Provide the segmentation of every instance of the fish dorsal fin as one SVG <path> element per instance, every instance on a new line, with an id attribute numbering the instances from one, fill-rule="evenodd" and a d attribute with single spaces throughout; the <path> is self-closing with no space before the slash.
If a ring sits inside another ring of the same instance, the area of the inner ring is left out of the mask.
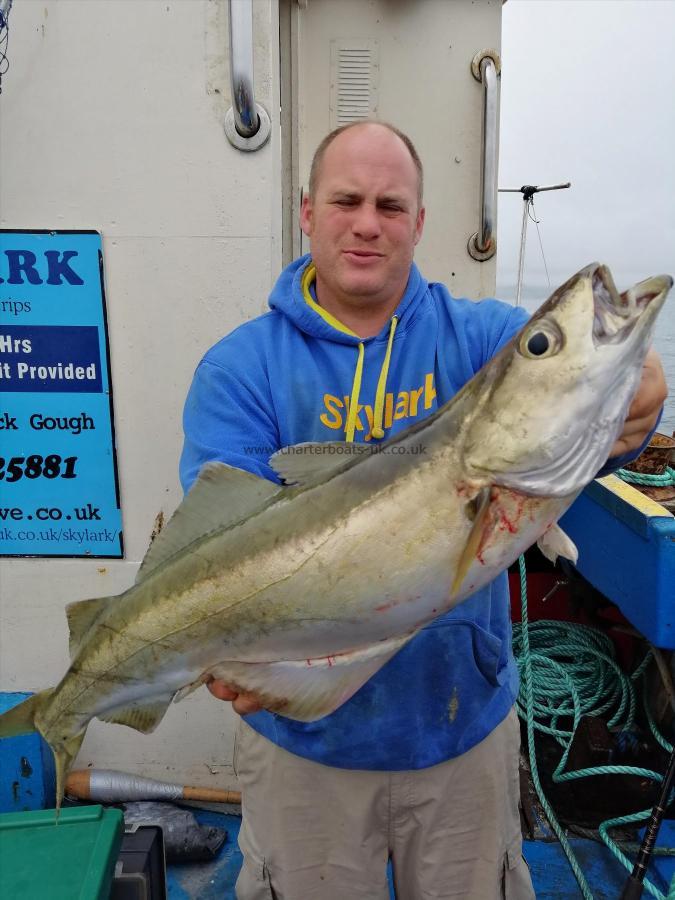
<path id="1" fill-rule="evenodd" d="M 159 566 L 201 537 L 217 529 L 224 529 L 244 519 L 263 505 L 280 490 L 278 485 L 243 470 L 218 462 L 205 464 L 200 473 L 197 480 L 168 523 L 155 539 L 148 550 L 136 578 L 136 583 L 140 582 Z"/>
<path id="2" fill-rule="evenodd" d="M 173 692 L 158 697 L 154 697 L 149 701 L 141 701 L 113 710 L 108 713 L 97 715 L 100 720 L 106 722 L 125 725 L 145 734 L 153 732 L 165 714 L 167 709 L 173 698 Z"/>
<path id="3" fill-rule="evenodd" d="M 83 639 L 100 615 L 107 607 L 112 598 L 108 597 L 102 597 L 73 602 L 67 605 L 66 613 L 69 630 L 69 649 L 71 660 L 76 656 Z"/>
<path id="4" fill-rule="evenodd" d="M 361 456 L 369 455 L 375 451 L 379 445 L 371 445 L 360 443 L 334 442 L 306 442 L 282 448 L 269 459 L 269 464 L 285 484 L 293 484 L 304 485 L 328 477 L 331 473 L 344 465 L 356 455 Z"/>
<path id="5" fill-rule="evenodd" d="M 286 717 L 301 721 L 313 721 L 328 715 L 344 703 L 400 649 L 412 638 L 413 632 L 349 652 L 320 658 L 287 661 L 255 662 L 225 661 L 210 668 L 209 673 L 241 693 L 252 693 L 258 696 L 264 707 Z"/>

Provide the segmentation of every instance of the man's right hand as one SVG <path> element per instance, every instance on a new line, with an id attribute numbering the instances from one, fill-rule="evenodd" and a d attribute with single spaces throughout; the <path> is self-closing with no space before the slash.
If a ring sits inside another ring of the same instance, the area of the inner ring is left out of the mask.
<path id="1" fill-rule="evenodd" d="M 263 708 L 255 694 L 242 692 L 242 693 L 235 691 L 223 681 L 212 677 L 206 682 L 206 686 L 213 695 L 219 699 L 226 701 L 231 701 L 234 709 L 238 714 L 243 715 L 258 712 Z"/>

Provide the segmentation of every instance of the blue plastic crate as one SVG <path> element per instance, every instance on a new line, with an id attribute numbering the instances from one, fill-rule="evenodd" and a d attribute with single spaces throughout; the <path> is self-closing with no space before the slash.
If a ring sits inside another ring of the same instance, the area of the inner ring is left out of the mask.
<path id="1" fill-rule="evenodd" d="M 37 732 L 32 734 L 0 739 L 0 812 L 14 812 L 36 810 L 53 807 L 55 799 L 55 772 L 52 752 L 47 744 Z M 0 714 L 31 696 L 31 693 L 0 693 Z"/>

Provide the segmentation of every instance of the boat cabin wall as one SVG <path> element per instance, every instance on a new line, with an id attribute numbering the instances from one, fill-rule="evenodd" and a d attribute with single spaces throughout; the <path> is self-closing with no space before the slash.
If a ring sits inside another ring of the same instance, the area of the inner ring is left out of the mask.
<path id="1" fill-rule="evenodd" d="M 0 560 L 0 691 L 36 691 L 57 683 L 68 664 L 65 605 L 78 599 L 118 594 L 132 584 L 160 514 L 167 518 L 182 498 L 176 470 L 182 442 L 181 410 L 196 364 L 211 344 L 242 322 L 262 313 L 281 266 L 303 249 L 296 216 L 313 149 L 327 131 L 353 113 L 336 108 L 348 93 L 340 60 L 351 46 L 371 48 L 365 85 L 367 113 L 394 123 L 412 136 L 426 166 L 427 227 L 417 258 L 426 277 L 444 280 L 456 293 L 478 298 L 494 291 L 495 259 L 478 264 L 466 251 L 467 238 L 478 229 L 482 88 L 470 74 L 471 58 L 485 46 L 499 51 L 501 8 L 499 0 L 441 2 L 328 0 L 254 0 L 253 9 L 255 95 L 273 122 L 269 142 L 253 153 L 232 147 L 223 126 L 230 99 L 228 7 L 226 0 L 47 1 L 14 4 L 10 13 L 9 70 L 3 77 L 0 111 L 0 228 L 11 231 L 95 231 L 101 234 L 110 356 L 110 380 L 124 547 L 122 559 L 12 557 Z M 201 690 L 170 710 L 156 733 L 148 737 L 121 727 L 92 722 L 77 762 L 195 783 L 233 785 L 231 765 L 235 714 Z M 110 471 L 110 458 L 101 458 L 101 473 Z M 35 412 L 40 413 L 41 397 L 35 394 Z"/>
<path id="2" fill-rule="evenodd" d="M 467 253 L 467 241 L 478 230 L 480 208 L 483 87 L 471 74 L 473 56 L 486 49 L 501 53 L 501 0 L 422 0 L 401 0 L 392 4 L 391 0 L 310 0 L 305 4 L 293 3 L 297 85 L 297 136 L 299 183 L 296 198 L 306 189 L 311 157 L 320 140 L 332 129 L 365 114 L 396 125 L 411 137 L 424 165 L 426 219 L 423 238 L 416 249 L 416 261 L 427 279 L 445 282 L 453 295 L 477 299 L 495 294 L 496 256 L 479 263 Z"/>

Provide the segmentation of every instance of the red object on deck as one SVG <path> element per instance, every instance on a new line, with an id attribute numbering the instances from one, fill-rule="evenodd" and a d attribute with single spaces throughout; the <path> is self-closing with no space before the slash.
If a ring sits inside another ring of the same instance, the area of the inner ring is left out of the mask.
<path id="1" fill-rule="evenodd" d="M 557 581 L 563 578 L 562 572 L 533 572 L 527 574 L 528 608 L 528 615 L 531 622 L 540 619 L 549 619 L 578 622 L 589 624 L 587 617 L 582 615 L 573 615 L 569 588 L 566 584 L 560 587 L 545 602 L 541 601 L 554 587 Z M 520 577 L 518 573 L 509 573 L 509 581 L 512 621 L 517 622 L 521 621 Z"/>
<path id="2" fill-rule="evenodd" d="M 564 576 L 558 571 L 544 571 L 527 573 L 528 609 L 529 622 L 545 619 L 583 624 L 606 631 L 612 639 L 617 651 L 617 660 L 625 671 L 631 671 L 636 664 L 636 654 L 637 644 L 636 637 L 627 633 L 623 629 L 632 627 L 616 605 L 609 602 L 603 606 L 598 606 L 590 616 L 582 604 L 573 601 L 569 585 L 561 585 L 547 600 L 543 599 Z M 516 572 L 509 574 L 509 582 L 512 622 L 521 622 L 520 575 Z"/>

